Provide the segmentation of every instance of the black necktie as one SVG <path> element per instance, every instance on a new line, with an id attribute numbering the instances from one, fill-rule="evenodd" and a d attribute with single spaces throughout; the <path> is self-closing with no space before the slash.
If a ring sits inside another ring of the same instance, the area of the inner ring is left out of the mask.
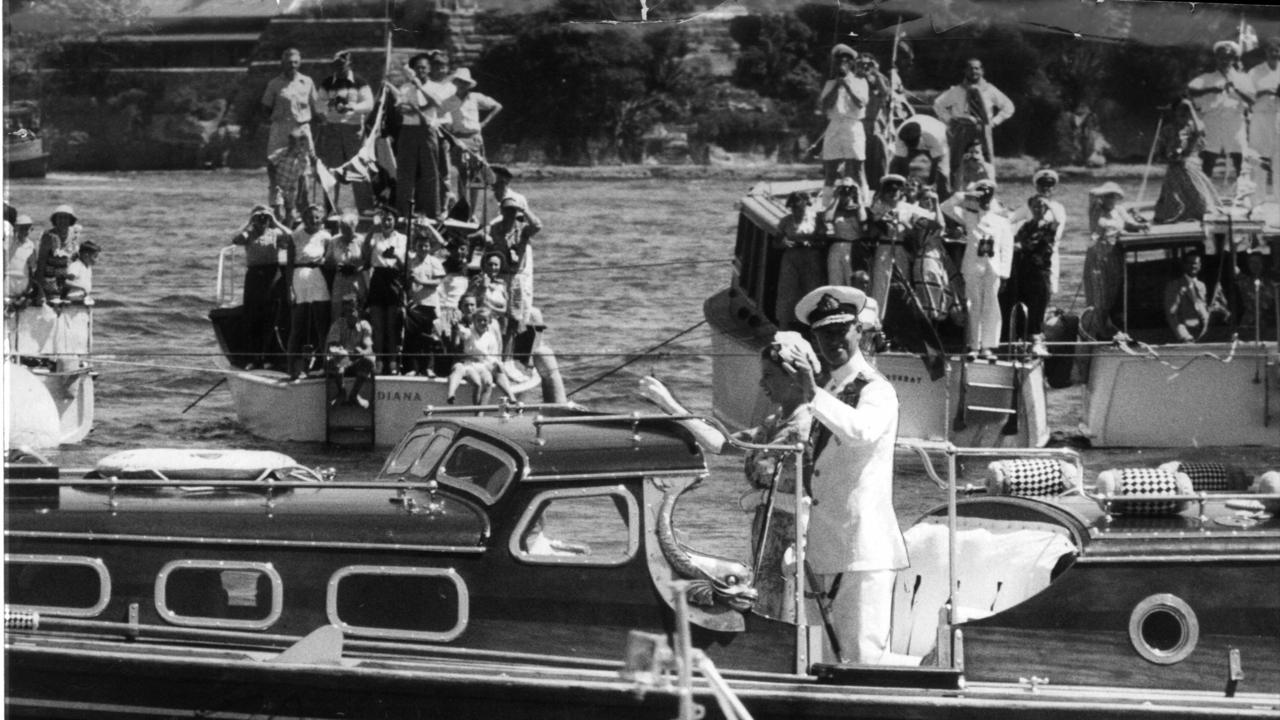
<path id="1" fill-rule="evenodd" d="M 832 437 L 832 431 L 823 423 L 819 419 L 815 418 L 812 424 L 808 445 L 804 460 L 804 488 L 807 496 L 812 497 L 812 478 L 816 461 Z M 838 399 L 851 407 L 857 407 L 862 389 L 869 383 L 869 379 L 860 373 L 837 395 Z"/>

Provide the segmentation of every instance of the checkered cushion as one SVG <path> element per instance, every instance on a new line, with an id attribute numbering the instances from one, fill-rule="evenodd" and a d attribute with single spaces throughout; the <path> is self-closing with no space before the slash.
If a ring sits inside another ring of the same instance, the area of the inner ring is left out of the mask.
<path id="1" fill-rule="evenodd" d="M 1162 469 L 1127 468 L 1116 470 L 1109 470 L 1099 474 L 1097 481 L 1097 490 L 1101 493 L 1113 496 L 1137 495 L 1148 496 L 1173 495 L 1184 495 L 1193 493 L 1190 479 L 1184 474 Z M 1182 513 L 1189 505 L 1190 501 L 1174 501 L 1142 500 L 1138 501 L 1112 501 L 1110 512 L 1116 515 L 1168 515 Z"/>
<path id="2" fill-rule="evenodd" d="M 1249 478 L 1240 468 L 1212 462 L 1192 462 L 1173 461 L 1160 465 L 1159 469 L 1185 473 L 1190 479 L 1195 491 L 1241 491 L 1248 487 Z"/>
<path id="3" fill-rule="evenodd" d="M 1042 497 L 1059 495 L 1075 487 L 1075 468 L 1069 464 L 1059 460 L 1047 458 L 1021 458 L 993 461 L 988 467 L 991 473 L 988 483 L 988 491 L 993 494 L 1029 497 Z"/>

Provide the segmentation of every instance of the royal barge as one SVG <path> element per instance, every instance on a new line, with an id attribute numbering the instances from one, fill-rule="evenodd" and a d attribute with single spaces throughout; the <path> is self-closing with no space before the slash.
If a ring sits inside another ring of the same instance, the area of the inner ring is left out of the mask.
<path id="1" fill-rule="evenodd" d="M 949 500 L 905 531 L 912 565 L 897 577 L 891 634 L 895 665 L 847 665 L 824 653 L 822 614 L 804 594 L 803 542 L 786 568 L 760 568 L 693 550 L 676 527 L 678 499 L 709 474 L 697 445 L 672 415 L 598 415 L 565 405 L 526 414 L 491 406 L 482 417 L 447 411 L 418 420 L 373 479 L 337 478 L 271 455 L 172 458 L 172 452 L 107 458 L 90 470 L 61 469 L 39 461 L 8 464 L 5 500 L 6 711 L 13 717 L 249 716 L 346 718 L 369 717 L 692 717 L 699 703 L 715 717 L 1021 718 L 1278 717 L 1280 706 L 1280 472 L 1255 479 L 1208 466 L 1106 471 L 1088 484 L 1071 450 L 959 449 L 948 443 L 902 442 L 903 451 L 920 455 Z M 792 577 L 793 609 L 781 619 L 758 615 L 759 578 L 772 571 Z M 961 453 L 994 460 L 982 488 L 961 487 L 953 469 Z M 800 499 L 795 533 L 802 539 L 808 500 Z"/>

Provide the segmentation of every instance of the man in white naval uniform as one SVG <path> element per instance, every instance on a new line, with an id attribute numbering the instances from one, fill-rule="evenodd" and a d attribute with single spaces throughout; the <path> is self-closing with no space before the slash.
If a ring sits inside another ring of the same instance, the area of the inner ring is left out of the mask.
<path id="1" fill-rule="evenodd" d="M 830 604 L 828 616 L 845 662 L 878 663 L 888 660 L 895 571 L 908 567 L 907 552 L 892 503 L 892 471 L 898 423 L 898 399 L 891 383 L 868 363 L 858 348 L 863 328 L 858 316 L 866 306 L 867 296 L 855 288 L 823 285 L 809 293 L 797 303 L 796 316 L 811 327 L 818 351 L 829 372 L 829 381 L 819 387 L 816 376 L 819 370 L 798 354 L 792 364 L 806 400 L 813 412 L 812 465 L 806 468 L 805 483 L 813 500 L 807 537 L 808 568 L 819 578 Z"/>

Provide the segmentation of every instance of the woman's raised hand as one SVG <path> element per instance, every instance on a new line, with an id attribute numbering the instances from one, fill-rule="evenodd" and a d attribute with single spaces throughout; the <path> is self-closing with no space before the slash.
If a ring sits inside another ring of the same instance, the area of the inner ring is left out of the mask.
<path id="1" fill-rule="evenodd" d="M 640 378 L 637 386 L 639 394 L 645 399 L 657 405 L 668 413 L 683 413 L 683 409 L 662 382 L 652 375 L 648 375 Z"/>

